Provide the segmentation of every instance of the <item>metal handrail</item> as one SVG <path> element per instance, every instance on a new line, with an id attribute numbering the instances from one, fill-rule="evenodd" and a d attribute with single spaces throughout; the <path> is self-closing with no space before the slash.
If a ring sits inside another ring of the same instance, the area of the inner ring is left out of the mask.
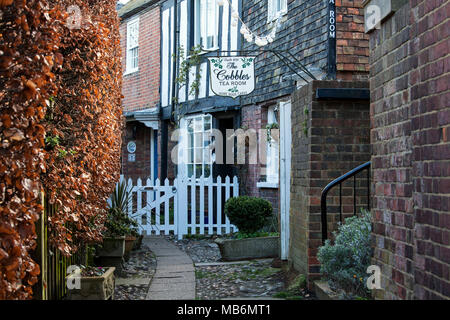
<path id="1" fill-rule="evenodd" d="M 349 179 L 353 176 L 353 197 L 354 215 L 356 215 L 356 175 L 360 172 L 367 169 L 367 208 L 370 209 L 370 170 L 371 162 L 369 161 L 355 168 L 341 176 L 331 182 L 322 190 L 321 201 L 321 212 L 322 234 L 322 241 L 324 242 L 328 238 L 327 215 L 327 205 L 326 201 L 328 193 L 331 189 L 337 185 L 339 185 L 339 194 L 340 216 L 340 220 L 342 223 L 342 183 Z"/>

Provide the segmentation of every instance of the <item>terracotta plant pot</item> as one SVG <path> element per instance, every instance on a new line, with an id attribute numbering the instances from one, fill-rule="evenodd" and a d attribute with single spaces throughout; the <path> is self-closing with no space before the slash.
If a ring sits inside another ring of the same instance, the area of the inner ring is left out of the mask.
<path id="1" fill-rule="evenodd" d="M 114 300 L 115 279 L 114 275 L 115 267 L 109 267 L 105 273 L 101 276 L 97 276 L 85 277 L 78 275 L 75 273 L 68 275 L 67 279 L 68 283 L 71 283 L 71 286 L 68 285 L 68 291 L 67 300 Z M 80 280 L 78 281 L 77 276 Z"/>
<path id="2" fill-rule="evenodd" d="M 126 236 L 125 239 L 125 250 L 124 257 L 125 261 L 128 261 L 130 257 L 130 254 L 133 248 L 135 241 L 137 240 L 136 237 L 132 236 Z"/>

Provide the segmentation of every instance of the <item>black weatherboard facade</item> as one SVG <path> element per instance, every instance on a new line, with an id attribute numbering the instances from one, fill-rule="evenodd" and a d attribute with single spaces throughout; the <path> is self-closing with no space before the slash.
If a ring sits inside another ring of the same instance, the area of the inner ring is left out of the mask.
<path id="1" fill-rule="evenodd" d="M 287 2 L 287 11 L 282 17 L 280 27 L 277 32 L 274 42 L 263 47 L 262 50 L 284 50 L 290 53 L 311 71 L 315 71 L 316 78 L 321 78 L 321 74 L 328 73 L 329 63 L 335 61 L 336 52 L 329 52 L 328 36 L 329 35 L 328 4 L 329 0 L 296 0 Z M 282 61 L 274 54 L 268 52 L 262 54 L 257 58 L 255 66 L 256 88 L 252 94 L 242 98 L 243 105 L 258 104 L 291 94 L 296 86 L 296 81 L 301 79 L 295 73 L 291 71 L 286 63 Z M 269 34 L 276 23 L 268 20 L 268 0 L 251 0 L 243 2 L 242 18 L 251 31 L 262 36 Z M 260 49 L 253 43 L 249 43 L 243 40 L 242 50 L 256 50 Z M 329 58 L 329 53 L 334 54 L 334 60 Z"/>

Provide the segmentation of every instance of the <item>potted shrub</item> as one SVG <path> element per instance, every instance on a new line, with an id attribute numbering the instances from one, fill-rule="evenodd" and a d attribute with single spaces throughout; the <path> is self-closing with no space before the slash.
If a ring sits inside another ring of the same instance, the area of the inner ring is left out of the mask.
<path id="1" fill-rule="evenodd" d="M 254 197 L 242 196 L 240 197 L 230 198 L 225 205 L 225 213 L 228 217 L 231 223 L 239 229 L 238 233 L 234 235 L 234 239 L 226 239 L 222 238 L 216 239 L 216 243 L 218 244 L 223 260 L 227 261 L 263 258 L 278 257 L 279 253 L 279 238 L 278 234 L 261 231 L 272 217 L 272 206 L 269 201 Z"/>
<path id="2" fill-rule="evenodd" d="M 137 223 L 127 215 L 126 211 L 129 203 L 131 200 L 131 195 L 125 182 L 120 182 L 116 188 L 111 198 L 109 210 L 106 222 L 105 223 L 106 230 L 103 235 L 103 242 L 101 246 L 97 251 L 97 255 L 100 259 L 100 264 L 103 265 L 116 267 L 116 271 L 120 273 L 122 270 L 122 260 L 126 251 L 126 236 L 134 234 L 133 228 L 137 227 Z M 131 239 L 131 249 L 134 241 Z"/>
<path id="3" fill-rule="evenodd" d="M 115 267 L 102 268 L 104 267 L 82 267 L 75 269 L 72 273 L 67 276 L 68 285 L 67 300 L 114 300 L 115 279 L 114 274 Z"/>

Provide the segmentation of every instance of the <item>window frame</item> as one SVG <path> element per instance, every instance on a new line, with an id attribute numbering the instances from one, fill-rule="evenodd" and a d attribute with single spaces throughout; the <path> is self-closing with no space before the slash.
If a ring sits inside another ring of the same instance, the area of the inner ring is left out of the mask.
<path id="1" fill-rule="evenodd" d="M 287 14 L 288 10 L 288 7 L 287 0 L 268 0 L 268 15 L 267 19 L 268 23 L 269 23 L 277 19 L 281 16 Z M 278 3 L 279 1 L 280 3 L 280 10 L 275 9 Z"/>
<path id="2" fill-rule="evenodd" d="M 271 143 L 267 143 L 266 150 L 266 183 L 274 184 L 278 184 L 279 180 L 279 167 L 280 169 L 279 158 L 280 142 L 278 136 L 278 142 L 272 138 Z M 278 120 L 274 112 L 279 109 L 277 104 L 272 106 L 268 107 L 267 112 L 267 125 L 271 125 L 271 124 L 275 123 L 279 126 L 279 118 Z"/>
<path id="3" fill-rule="evenodd" d="M 202 32 L 208 29 L 208 23 L 203 29 L 201 24 L 202 18 L 205 19 L 200 11 L 200 3 L 205 1 L 205 4 L 208 4 L 208 0 L 194 0 L 194 10 L 193 15 L 194 29 L 193 46 L 201 45 L 201 40 Z M 219 11 L 218 6 L 216 0 L 211 0 L 214 6 L 214 31 L 213 42 L 214 42 L 212 46 L 208 47 L 202 45 L 202 49 L 207 50 L 214 50 L 219 48 L 218 41 L 219 41 L 218 36 L 218 31 L 219 25 L 218 27 Z M 208 16 L 207 14 L 208 8 L 204 11 L 206 12 L 206 19 Z M 206 39 L 209 37 L 206 33 Z M 209 22 L 208 19 L 205 20 Z"/>
<path id="4" fill-rule="evenodd" d="M 139 41 L 140 21 L 139 17 L 137 17 L 127 22 L 126 45 L 126 70 L 125 74 L 130 74 L 139 71 Z M 137 33 L 136 36 L 137 39 L 133 45 L 131 42 L 132 28 L 136 26 L 135 32 Z"/>
<path id="5" fill-rule="evenodd" d="M 186 161 L 184 164 L 186 167 L 186 175 L 188 179 L 194 178 L 197 180 L 202 176 L 206 179 L 213 176 L 213 171 L 214 157 L 213 150 L 208 146 L 212 145 L 213 129 L 213 116 L 210 114 L 195 114 L 197 115 L 186 116 L 184 119 L 184 128 L 187 133 L 187 141 L 185 146 L 186 150 Z M 197 130 L 196 125 L 196 121 L 201 118 L 201 130 Z M 198 156 L 196 153 L 196 149 L 201 149 L 201 161 L 198 161 Z M 196 137 L 196 134 L 201 134 L 201 146 L 198 146 L 199 141 Z M 192 137 L 189 128 L 189 123 L 191 120 L 193 124 Z M 205 177 L 205 169 L 208 164 L 209 166 L 209 175 Z M 198 177 L 196 169 L 200 164 L 201 168 L 201 173 Z M 205 129 L 206 119 L 209 119 L 209 130 Z M 204 145 L 208 140 L 206 137 L 209 132 L 209 145 Z M 207 152 L 209 152 L 209 162 L 206 161 Z M 192 166 L 192 174 L 188 171 L 190 170 L 189 166 Z"/>

